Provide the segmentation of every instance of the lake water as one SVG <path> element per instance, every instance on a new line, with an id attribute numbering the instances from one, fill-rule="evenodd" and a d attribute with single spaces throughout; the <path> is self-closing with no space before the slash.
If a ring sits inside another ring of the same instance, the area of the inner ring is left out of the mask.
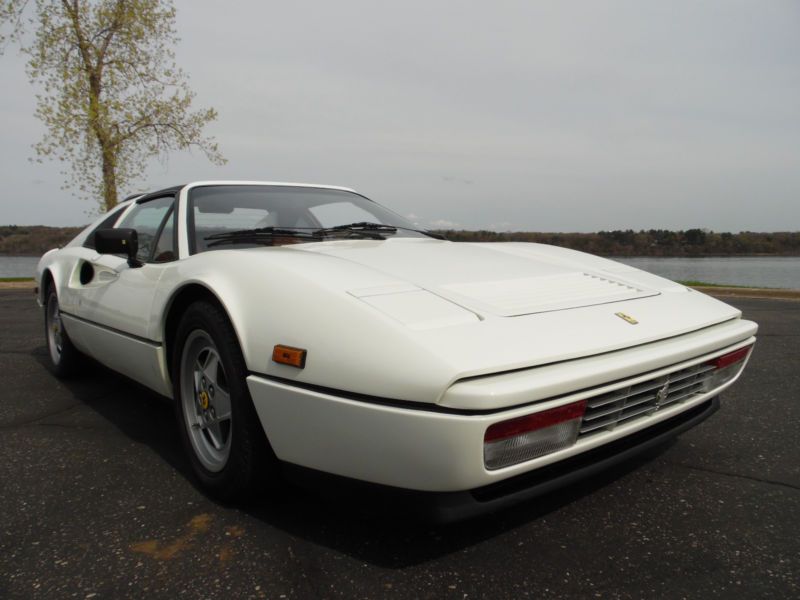
<path id="1" fill-rule="evenodd" d="M 749 286 L 800 289 L 800 257 L 743 257 L 699 258 L 668 258 L 635 257 L 614 259 L 619 261 L 673 280 L 695 280 L 719 284 L 745 285 Z M 0 256 L 0 277 L 33 277 L 39 257 L 26 257 Z"/>
<path id="2" fill-rule="evenodd" d="M 800 289 L 800 257 L 720 257 L 698 258 L 670 258 L 635 257 L 614 259 L 672 280 L 693 280 L 718 284 L 741 285 L 757 287 Z"/>
<path id="3" fill-rule="evenodd" d="M 0 277 L 34 277 L 36 267 L 40 257 L 16 256 L 0 256 Z"/>

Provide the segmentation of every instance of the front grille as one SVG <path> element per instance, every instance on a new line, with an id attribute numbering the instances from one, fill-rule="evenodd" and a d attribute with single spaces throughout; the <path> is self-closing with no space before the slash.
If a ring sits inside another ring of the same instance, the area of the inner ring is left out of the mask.
<path id="1" fill-rule="evenodd" d="M 579 438 L 614 429 L 619 423 L 651 415 L 666 406 L 687 401 L 706 391 L 705 383 L 714 375 L 715 365 L 703 363 L 676 371 L 620 389 L 587 399 L 587 407 L 581 423 Z"/>

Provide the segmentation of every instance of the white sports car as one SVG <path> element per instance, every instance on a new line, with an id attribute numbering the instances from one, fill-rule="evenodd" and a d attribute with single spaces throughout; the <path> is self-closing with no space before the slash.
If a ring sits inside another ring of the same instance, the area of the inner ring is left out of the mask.
<path id="1" fill-rule="evenodd" d="M 210 181 L 184 185 L 129 199 L 95 222 L 63 248 L 45 253 L 38 266 L 39 302 L 44 307 L 47 342 L 55 374 L 72 375 L 85 354 L 173 400 L 185 446 L 198 479 L 213 494 L 232 500 L 278 478 L 283 467 L 407 490 L 436 507 L 439 519 L 461 518 L 541 494 L 657 444 L 697 424 L 718 408 L 718 394 L 737 379 L 750 355 L 757 327 L 731 306 L 670 281 L 612 261 L 561 248 L 529 243 L 452 243 L 430 233 L 351 190 L 337 187 L 280 183 Z"/>

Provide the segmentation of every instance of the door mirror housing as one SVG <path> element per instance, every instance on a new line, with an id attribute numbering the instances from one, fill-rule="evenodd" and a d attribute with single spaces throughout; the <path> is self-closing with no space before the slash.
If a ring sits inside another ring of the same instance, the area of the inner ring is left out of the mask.
<path id="1" fill-rule="evenodd" d="M 133 268 L 142 266 L 142 263 L 137 259 L 138 247 L 138 235 L 136 229 L 124 228 L 117 229 L 102 229 L 95 232 L 95 248 L 98 253 L 103 254 L 121 254 L 127 256 L 129 266 Z"/>

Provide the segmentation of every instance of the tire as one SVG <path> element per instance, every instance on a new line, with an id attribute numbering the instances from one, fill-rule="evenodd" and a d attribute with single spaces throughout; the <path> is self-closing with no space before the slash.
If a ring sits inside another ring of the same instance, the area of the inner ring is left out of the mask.
<path id="1" fill-rule="evenodd" d="M 46 295 L 44 324 L 51 370 L 58 378 L 68 378 L 80 373 L 85 358 L 73 345 L 67 333 L 60 315 L 60 308 L 55 287 L 52 283 L 48 286 Z"/>
<path id="2" fill-rule="evenodd" d="M 193 472 L 209 494 L 223 501 L 241 500 L 276 485 L 278 478 L 277 460 L 269 445 L 255 410 L 245 381 L 247 370 L 235 333 L 225 313 L 216 305 L 203 301 L 198 301 L 189 306 L 182 317 L 176 333 L 172 366 L 173 391 L 176 415 L 183 444 L 190 460 Z"/>

